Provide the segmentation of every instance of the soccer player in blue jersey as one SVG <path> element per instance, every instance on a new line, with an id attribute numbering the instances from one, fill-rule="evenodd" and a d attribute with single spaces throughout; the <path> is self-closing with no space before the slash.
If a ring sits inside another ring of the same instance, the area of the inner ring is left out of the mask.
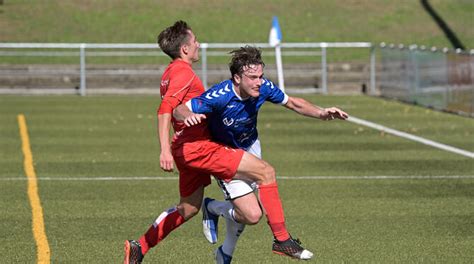
<path id="1" fill-rule="evenodd" d="M 288 96 L 269 80 L 264 78 L 263 71 L 265 65 L 261 57 L 261 51 L 255 47 L 247 46 L 230 52 L 233 54 L 230 64 L 231 79 L 227 80 L 215 85 L 201 95 L 190 100 L 184 105 L 178 106 L 174 112 L 175 119 L 183 120 L 188 127 L 199 124 L 203 119 L 207 119 L 212 136 L 214 140 L 234 148 L 241 148 L 261 159 L 260 140 L 258 140 L 257 119 L 259 108 L 267 101 L 282 105 L 302 115 L 321 119 L 322 120 L 345 119 L 349 116 L 337 107 L 323 108 L 316 106 L 301 98 Z M 223 244 L 216 252 L 217 263 L 230 263 L 238 238 L 246 224 L 256 224 L 261 219 L 262 213 L 258 200 L 254 192 L 257 186 L 253 183 L 240 180 L 232 180 L 228 182 L 217 179 L 219 185 L 223 191 L 226 201 L 219 201 L 206 197 L 202 205 L 204 234 L 210 243 L 217 243 L 217 226 L 218 216 L 222 216 L 226 219 L 227 233 Z M 285 245 L 276 236 L 273 245 L 273 252 L 280 254 L 285 254 L 298 259 L 309 259 L 314 255 L 307 250 L 294 254 L 285 250 Z M 236 219 L 244 219 L 239 223 Z"/>

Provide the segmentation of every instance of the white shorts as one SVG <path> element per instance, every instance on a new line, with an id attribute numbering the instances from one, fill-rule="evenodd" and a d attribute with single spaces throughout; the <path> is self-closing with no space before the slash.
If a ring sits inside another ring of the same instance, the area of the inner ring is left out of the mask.
<path id="1" fill-rule="evenodd" d="M 244 196 L 257 190 L 258 186 L 255 182 L 248 181 L 242 180 L 231 180 L 230 182 L 226 182 L 217 178 L 215 178 L 224 195 L 225 200 L 233 200 L 240 197 Z M 261 150 L 260 141 L 257 139 L 247 151 L 249 153 L 261 159 Z"/>

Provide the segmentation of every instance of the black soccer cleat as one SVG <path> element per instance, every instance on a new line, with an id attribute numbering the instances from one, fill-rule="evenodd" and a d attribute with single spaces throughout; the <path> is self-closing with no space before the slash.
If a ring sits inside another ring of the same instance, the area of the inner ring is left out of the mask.
<path id="1" fill-rule="evenodd" d="M 301 246 L 301 242 L 297 239 L 293 239 L 291 236 L 290 238 L 284 241 L 279 241 L 275 239 L 273 243 L 272 249 L 273 253 L 291 257 L 297 259 L 304 260 L 308 260 L 312 258 L 313 257 L 313 253 L 305 249 Z"/>
<path id="2" fill-rule="evenodd" d="M 141 246 L 139 242 L 135 240 L 127 240 L 125 241 L 124 252 L 125 250 L 124 264 L 138 264 L 142 263 L 143 257 L 142 251 L 141 250 Z"/>

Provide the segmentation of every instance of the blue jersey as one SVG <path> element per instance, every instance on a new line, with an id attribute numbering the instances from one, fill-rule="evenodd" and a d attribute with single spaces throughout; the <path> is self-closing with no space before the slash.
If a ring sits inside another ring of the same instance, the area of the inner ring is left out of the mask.
<path id="1" fill-rule="evenodd" d="M 285 104 L 288 100 L 288 96 L 284 93 L 274 84 L 271 81 L 264 79 L 260 89 L 260 97 L 243 99 L 237 95 L 233 87 L 232 80 L 227 80 L 215 85 L 201 95 L 190 100 L 187 103 L 188 108 L 194 113 L 207 114 L 208 122 L 211 133 L 214 140 L 226 145 L 246 150 L 258 139 L 257 124 L 257 118 L 259 109 L 266 100 L 278 104 Z"/>

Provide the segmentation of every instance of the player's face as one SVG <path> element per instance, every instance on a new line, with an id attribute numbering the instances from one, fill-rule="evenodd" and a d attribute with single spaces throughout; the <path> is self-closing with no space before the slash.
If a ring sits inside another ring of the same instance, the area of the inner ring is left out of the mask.
<path id="1" fill-rule="evenodd" d="M 189 37 L 187 45 L 186 43 L 187 49 L 187 55 L 189 59 L 193 62 L 195 62 L 199 60 L 199 50 L 200 44 L 195 36 L 192 31 L 189 30 Z"/>
<path id="2" fill-rule="evenodd" d="M 263 65 L 250 65 L 244 67 L 244 71 L 240 79 L 239 90 L 240 88 L 240 94 L 242 98 L 254 97 L 258 97 L 260 94 L 260 88 L 262 84 L 263 80 Z"/>

